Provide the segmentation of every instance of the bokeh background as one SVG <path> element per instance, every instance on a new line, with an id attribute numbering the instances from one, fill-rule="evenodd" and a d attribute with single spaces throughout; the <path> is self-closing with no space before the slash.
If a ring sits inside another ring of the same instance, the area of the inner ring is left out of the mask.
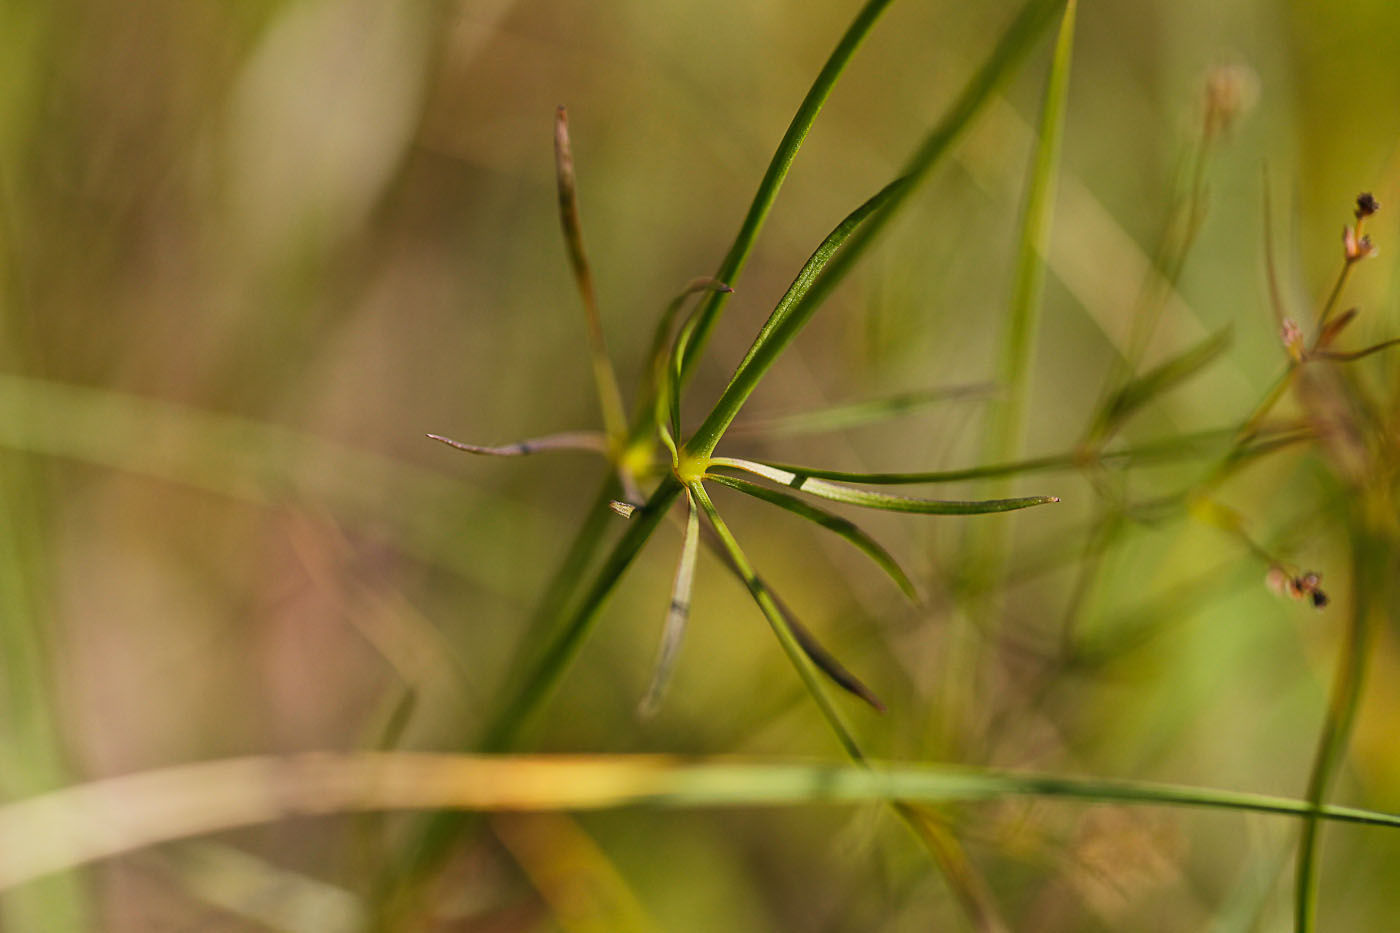
<path id="1" fill-rule="evenodd" d="M 0 787 L 9 798 L 101 777 L 221 756 L 374 746 L 409 690 L 415 698 L 401 748 L 469 749 L 537 600 L 605 470 L 585 454 L 478 460 L 427 441 L 426 431 L 494 444 L 598 423 L 581 315 L 557 223 L 550 136 L 555 105 L 570 107 L 583 223 L 610 345 L 625 388 L 635 385 L 657 313 L 686 280 L 714 272 L 793 109 L 858 5 L 850 0 L 241 0 L 12 0 L 0 6 L 0 737 Z M 1258 464 L 1219 494 L 1289 561 L 1321 572 L 1334 604 L 1320 613 L 1266 589 L 1264 563 L 1219 529 L 1182 519 L 1128 528 L 1091 578 L 1077 623 L 1094 634 L 1147 627 L 1088 670 L 1046 670 L 1024 659 L 1056 641 L 1101 494 L 1076 472 L 1013 479 L 1014 494 L 1059 494 L 1060 506 L 986 518 L 879 516 L 866 525 L 903 560 L 929 598 L 914 608 L 845 545 L 748 499 L 716 497 L 760 569 L 891 710 L 845 709 L 875 755 L 1174 781 L 1295 796 L 1303 793 L 1348 601 L 1339 484 L 1306 448 Z M 1263 277 L 1264 170 L 1267 165 L 1285 303 L 1302 319 L 1327 294 L 1356 192 L 1370 189 L 1387 206 L 1397 192 L 1400 8 L 1380 0 L 1087 0 L 1080 11 L 1060 188 L 1024 450 L 1035 455 L 1072 448 L 1103 389 L 1199 140 L 1207 75 L 1229 65 L 1247 104 L 1209 154 L 1205 221 L 1147 357 L 1157 360 L 1228 324 L 1235 340 L 1219 362 L 1133 419 L 1129 440 L 1240 423 L 1283 364 Z M 958 930 L 967 919 L 911 835 L 877 809 L 625 814 L 498 821 L 463 847 L 433 921 L 449 930 L 661 929 Z M 902 391 L 993 380 L 1049 43 L 1045 43 L 767 380 L 749 407 L 754 418 Z M 948 812 L 998 911 L 1013 930 L 1288 929 L 1294 825 L 1279 819 L 1020 802 Z M 627 579 L 527 744 L 532 750 L 838 757 L 840 753 L 742 588 L 702 557 L 694 614 L 672 690 L 655 720 L 633 715 L 650 673 L 680 536 L 663 529 Z M 702 414 L 808 252 L 844 214 L 888 180 L 1010 20 L 1014 3 L 900 0 L 857 56 L 806 142 L 686 403 Z M 394 852 L 330 817 L 134 853 L 54 883 L 71 917 L 26 913 L 24 891 L 0 900 L 4 930 L 326 929 L 353 925 L 373 862 Z M 734 436 L 721 451 L 848 469 L 929 470 L 978 462 L 986 401 L 959 398 L 892 422 L 815 437 Z M 1381 929 L 1396 912 L 1400 839 L 1380 829 L 1334 828 L 1326 834 L 1321 909 L 1328 929 Z M 1396 633 L 1378 633 L 1360 722 L 1337 800 L 1400 810 Z M 1369 226 L 1380 251 L 1349 285 L 1357 346 L 1398 332 L 1394 212 Z M 986 606 L 958 596 L 968 522 L 998 522 L 1009 543 L 1009 583 L 993 597 L 1002 644 L 978 641 Z M 1143 498 L 1192 481 L 1200 463 L 1134 472 L 1123 486 Z M 605 895 L 564 908 L 546 880 L 563 863 Z M 1400 372 L 1381 355 L 1363 365 L 1378 387 Z"/>

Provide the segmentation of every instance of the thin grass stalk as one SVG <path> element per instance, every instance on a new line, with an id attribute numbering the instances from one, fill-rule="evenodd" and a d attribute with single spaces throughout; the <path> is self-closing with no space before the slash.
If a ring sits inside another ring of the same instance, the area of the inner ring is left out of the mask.
<path id="1" fill-rule="evenodd" d="M 761 576 L 758 581 L 769 594 L 804 652 L 816 667 L 837 686 L 865 702 L 878 712 L 886 713 L 887 707 L 872 690 L 829 652 L 803 624 L 797 615 L 779 594 Z M 713 556 L 720 560 L 739 582 L 747 587 L 742 573 L 712 527 L 707 524 L 701 524 L 701 538 Z"/>
<path id="2" fill-rule="evenodd" d="M 1230 790 L 964 766 L 873 761 L 861 765 L 750 761 L 724 758 L 699 762 L 652 755 L 496 756 L 406 752 L 314 752 L 284 756 L 258 756 L 200 762 L 98 780 L 0 806 L 0 890 L 153 845 L 190 837 L 297 818 L 349 812 L 453 809 L 474 812 L 586 811 L 625 808 L 674 809 L 856 805 L 895 801 L 929 804 L 1004 800 L 1014 798 L 1171 807 L 1270 815 L 1400 829 L 1399 814 Z"/>
<path id="3" fill-rule="evenodd" d="M 692 594 L 699 548 L 700 532 L 699 513 L 691 494 L 687 489 L 688 514 L 682 549 L 675 576 L 652 681 L 639 707 L 639 715 L 652 716 L 658 710 L 665 690 L 669 683 L 686 625 L 691 612 Z"/>
<path id="4" fill-rule="evenodd" d="M 1073 49 L 1076 0 L 1071 0 L 1066 4 L 1047 79 L 1038 134 L 1022 218 L 1014 283 L 1004 334 L 999 371 L 1006 397 L 993 406 L 994 417 L 988 434 L 985 459 L 995 462 L 1015 459 L 1021 448 L 1033 360 L 1031 352 L 1037 341 L 1049 240 L 1051 231 Z"/>
<path id="5" fill-rule="evenodd" d="M 756 436 L 769 438 L 803 436 L 870 426 L 909 415 L 924 407 L 941 401 L 958 400 L 979 400 L 994 397 L 995 386 L 985 383 L 899 393 L 881 398 L 864 401 L 842 403 L 819 409 L 753 419 L 734 423 L 726 432 L 728 437 Z"/>
<path id="6" fill-rule="evenodd" d="M 591 363 L 605 430 L 614 450 L 620 450 L 627 437 L 627 418 L 620 388 L 607 351 L 591 270 L 584 247 L 577 203 L 574 165 L 566 109 L 561 106 L 556 109 L 555 134 L 556 179 L 561 223 L 577 287 L 584 307 Z"/>
<path id="7" fill-rule="evenodd" d="M 854 761 L 864 761 L 864 755 L 846 724 L 822 686 L 817 672 L 788 625 L 787 620 L 760 579 L 732 533 L 717 511 L 701 483 L 695 482 L 688 485 L 693 498 L 717 535 L 753 598 L 776 635 L 781 646 L 845 752 Z"/>
<path id="8" fill-rule="evenodd" d="M 879 510 L 923 514 L 952 515 L 968 515 L 1012 511 L 1061 501 L 1055 496 L 1035 496 L 993 500 L 976 500 L 970 501 L 926 499 L 871 491 L 779 470 L 756 462 L 732 458 L 715 458 L 710 462 L 713 467 L 744 471 L 824 499 Z"/>
<path id="9" fill-rule="evenodd" d="M 585 640 L 602 605 L 663 518 L 683 487 L 671 477 L 666 477 L 645 505 L 629 519 L 626 531 L 599 570 L 579 604 L 558 628 L 544 635 L 544 641 L 523 648 L 536 653 L 510 688 L 515 691 L 487 726 L 476 747 L 485 753 L 509 750 L 531 718 L 556 687 Z M 435 814 L 411 834 L 411 841 L 400 855 L 392 878 L 382 878 L 377 895 L 380 901 L 376 924 L 378 929 L 394 930 L 415 899 L 415 892 L 426 876 L 441 865 L 453 845 L 472 824 L 468 816 L 457 811 Z M 592 514 L 612 515 L 606 504 L 600 510 L 595 507 Z"/>
<path id="10" fill-rule="evenodd" d="M 1315 754 L 1305 797 L 1315 812 L 1304 820 L 1297 856 L 1295 883 L 1295 929 L 1300 933 L 1310 933 L 1315 928 L 1320 854 L 1320 823 L 1316 813 L 1321 808 L 1345 758 L 1360 699 L 1372 632 L 1377 621 L 1373 616 L 1383 614 L 1386 594 L 1393 584 L 1388 575 L 1390 560 L 1390 542 L 1369 528 L 1374 519 L 1364 514 L 1352 516 L 1357 525 L 1353 532 L 1352 586 L 1350 619 L 1337 665 L 1323 727 Z"/>
<path id="11" fill-rule="evenodd" d="M 910 600 L 917 601 L 917 593 L 911 580 L 888 551 L 859 527 L 845 518 L 814 507 L 798 498 L 768 487 L 725 475 L 709 475 L 710 481 L 736 490 L 754 498 L 767 502 L 801 517 L 844 538 L 864 553 L 881 568 Z"/>
<path id="12" fill-rule="evenodd" d="M 436 434 L 426 434 L 428 438 L 439 442 L 458 450 L 482 456 L 505 457 L 527 456 L 537 453 L 557 451 L 589 452 L 607 454 L 610 445 L 605 434 L 595 431 L 570 431 L 526 439 L 504 445 L 489 446 L 469 444 Z"/>
<path id="13" fill-rule="evenodd" d="M 993 52 L 969 81 L 940 122 L 928 134 L 897 179 L 870 200 L 881 200 L 877 207 L 860 220 L 850 236 L 838 245 L 809 287 L 793 305 L 786 317 L 752 348 L 709 415 L 685 446 L 688 455 L 701 460 L 709 456 L 763 376 L 850 271 L 913 193 L 983 109 L 995 91 L 1021 63 L 1064 0 L 1029 0 L 1002 36 Z"/>
<path id="14" fill-rule="evenodd" d="M 850 24 L 807 92 L 773 155 L 737 234 L 714 276 L 719 281 L 735 286 L 799 149 L 845 68 L 891 0 L 868 0 Z M 682 384 L 688 379 L 705 348 L 712 331 L 729 298 L 729 292 L 717 292 L 706 296 L 699 308 L 694 337 L 682 362 Z"/>
<path id="15" fill-rule="evenodd" d="M 508 749 L 518 733 L 558 683 L 589 633 L 602 605 L 664 517 L 671 504 L 682 491 L 681 485 L 672 477 L 667 476 L 627 523 L 626 530 L 600 569 L 592 585 L 549 643 L 543 646 L 513 698 L 495 719 L 478 744 L 481 750 L 490 752 Z"/>
<path id="16" fill-rule="evenodd" d="M 842 748 L 854 764 L 865 766 L 867 758 L 822 686 L 817 671 L 796 634 L 789 626 L 788 618 L 756 573 L 743 551 L 709 498 L 701 482 L 689 484 L 693 498 L 720 539 L 725 550 L 778 639 L 782 647 Z M 971 875 L 957 840 L 947 833 L 936 833 L 937 818 L 904 801 L 890 801 L 897 813 L 911 830 L 927 847 L 959 901 L 982 931 L 999 929 L 998 923 L 987 925 L 984 920 L 995 917 L 995 908 L 979 888 L 970 882 Z"/>

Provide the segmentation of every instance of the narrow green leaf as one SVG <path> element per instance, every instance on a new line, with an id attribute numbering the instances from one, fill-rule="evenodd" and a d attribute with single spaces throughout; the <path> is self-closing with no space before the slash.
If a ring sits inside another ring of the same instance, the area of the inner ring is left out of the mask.
<path id="1" fill-rule="evenodd" d="M 592 367 L 607 437 L 620 446 L 627 436 L 626 414 L 619 385 L 607 351 L 591 271 L 584 248 L 577 204 L 575 176 L 566 109 L 561 106 L 556 109 L 555 134 L 556 179 L 561 222 L 576 283 L 584 306 Z"/>
<path id="2" fill-rule="evenodd" d="M 608 555 L 579 602 L 561 624 L 542 632 L 544 622 L 554 622 L 553 617 L 539 616 L 530 630 L 541 642 L 527 647 L 531 654 L 509 681 L 511 694 L 490 721 L 476 747 L 483 752 L 502 752 L 512 747 L 520 733 L 557 686 L 589 634 L 603 604 L 664 517 L 683 487 L 668 475 L 626 524 L 626 530 Z M 461 813 L 437 813 L 418 826 L 396 860 L 393 875 L 382 877 L 379 899 L 385 902 L 385 914 L 391 916 L 411 898 L 413 889 L 433 869 L 439 866 L 466 827 L 469 819 Z M 583 550 L 570 553 L 568 584 L 581 573 L 588 554 Z M 600 495 L 601 508 L 596 503 L 589 516 L 590 526 L 612 514 Z M 607 493 L 618 487 L 611 478 L 600 492 Z M 552 594 L 555 599 L 565 598 L 567 593 Z"/>
<path id="3" fill-rule="evenodd" d="M 707 458 L 763 376 L 801 330 L 907 200 L 918 185 L 941 160 L 984 107 L 992 94 L 1020 64 L 1064 0 L 1028 0 L 981 68 L 973 76 L 944 117 L 925 138 L 898 178 L 865 204 L 874 206 L 850 225 L 852 229 L 811 271 L 811 284 L 802 288 L 778 323 L 765 327 L 708 417 L 685 446 L 690 454 Z"/>
<path id="4" fill-rule="evenodd" d="M 736 284 L 794 159 L 816 118 L 848 63 L 891 0 L 868 0 L 853 20 L 820 71 L 801 103 L 772 157 L 739 230 L 713 278 L 731 285 Z M 729 293 L 718 292 L 707 296 L 700 306 L 694 341 L 682 364 L 682 381 L 688 376 L 703 350 L 714 326 L 727 301 Z"/>
<path id="5" fill-rule="evenodd" d="M 1006 387 L 1006 399 L 995 407 L 987 438 L 986 460 L 995 461 L 1011 459 L 1019 452 L 1028 397 L 1033 345 L 1036 341 L 1054 206 L 1073 47 L 1076 1 L 1071 0 L 1066 4 L 1047 79 L 1037 143 L 1033 157 L 1020 230 L 1016 271 L 1001 352 L 1000 380 Z"/>
<path id="6" fill-rule="evenodd" d="M 651 683 L 639 707 L 639 714 L 648 717 L 656 714 L 670 678 L 690 613 L 699 541 L 699 513 L 691 495 L 687 490 L 689 511 L 684 541 L 675 576 L 661 641 Z"/>
<path id="7" fill-rule="evenodd" d="M 482 446 L 463 443 L 441 435 L 429 434 L 424 436 L 459 450 L 479 455 L 502 457 L 523 456 L 546 451 L 583 451 L 606 454 L 608 449 L 607 439 L 602 433 L 594 431 L 572 431 L 538 437 L 498 446 Z"/>
<path id="8" fill-rule="evenodd" d="M 1386 613 L 1393 583 L 1394 550 L 1392 542 L 1386 534 L 1377 532 L 1362 506 L 1353 502 L 1352 569 L 1350 619 L 1333 678 L 1326 715 L 1315 752 L 1306 795 L 1313 812 L 1304 823 L 1296 865 L 1295 894 L 1295 931 L 1309 933 L 1315 928 L 1321 827 L 1316 811 L 1320 810 L 1344 761 L 1360 703 L 1370 645 L 1376 631 L 1390 621 Z"/>
<path id="9" fill-rule="evenodd" d="M 941 764 L 913 764 L 872 761 L 850 764 L 720 760 L 687 761 L 658 755 L 532 755 L 502 756 L 407 752 L 317 752 L 284 756 L 254 756 L 185 764 L 77 785 L 0 806 L 0 889 L 154 845 L 214 832 L 278 822 L 294 817 L 370 810 L 581 811 L 626 808 L 684 809 L 852 805 L 898 801 L 932 804 L 1030 798 L 1074 803 L 1161 806 L 1262 814 L 1400 829 L 1400 814 L 1331 805 L 1269 795 L 1172 784 L 1096 778 Z M 95 833 L 92 814 L 122 814 Z"/>
<path id="10" fill-rule="evenodd" d="M 1282 335 L 1285 323 L 1290 317 L 1285 308 L 1277 272 L 1273 239 L 1271 192 L 1267 166 L 1265 166 L 1263 177 L 1263 192 L 1262 196 L 1264 253 L 1266 280 L 1276 332 Z"/>
<path id="11" fill-rule="evenodd" d="M 668 476 L 626 524 L 626 531 L 606 559 L 580 602 L 528 667 L 525 675 L 512 682 L 519 684 L 517 691 L 488 729 L 478 747 L 484 751 L 500 751 L 508 748 L 528 719 L 551 693 L 590 632 L 599 609 L 652 534 L 683 487 L 673 478 Z"/>
<path id="12" fill-rule="evenodd" d="M 718 279 L 710 278 L 697 278 L 689 282 L 667 305 L 658 321 L 647 358 L 648 362 L 638 400 L 637 419 L 649 413 L 647 406 L 653 406 L 666 377 L 671 351 L 676 329 L 676 321 L 688 298 L 696 294 L 707 291 L 728 293 L 734 291 L 731 287 Z"/>
<path id="13" fill-rule="evenodd" d="M 1096 419 L 1090 433 L 1091 438 L 1102 439 L 1109 436 L 1134 413 L 1160 395 L 1197 374 L 1222 354 L 1229 346 L 1232 336 L 1231 327 L 1226 327 L 1129 382 L 1109 397 Z"/>
<path id="14" fill-rule="evenodd" d="M 835 405 L 817 410 L 736 422 L 725 433 L 731 438 L 741 436 L 789 437 L 831 432 L 872 425 L 912 414 L 922 408 L 939 402 L 953 400 L 981 400 L 994 397 L 997 388 L 989 382 L 900 393 L 876 399 Z"/>
<path id="15" fill-rule="evenodd" d="M 1400 345 L 1400 338 L 1392 338 L 1364 349 L 1353 351 L 1335 351 L 1326 349 L 1314 351 L 1308 354 L 1309 358 L 1346 362 L 1353 361 L 1395 346 Z"/>
<path id="16" fill-rule="evenodd" d="M 768 592 L 799 645 L 814 665 L 834 683 L 882 713 L 887 711 L 887 707 L 872 690 L 823 646 L 776 590 L 760 577 L 759 584 Z M 702 539 L 713 554 L 747 587 L 747 582 L 742 571 L 734 561 L 715 530 L 710 525 L 702 525 Z"/>
<path id="17" fill-rule="evenodd" d="M 975 501 L 934 500 L 873 492 L 793 473 L 756 462 L 732 458 L 713 458 L 711 466 L 745 471 L 822 498 L 864 507 L 889 511 L 926 514 L 962 515 L 1012 511 L 1034 506 L 1059 502 L 1059 497 L 1041 496 Z"/>
<path id="18" fill-rule="evenodd" d="M 669 423 L 671 437 L 677 439 L 682 437 L 681 413 L 682 369 L 685 353 L 699 320 L 699 307 L 687 317 L 677 332 L 667 362 L 658 398 L 657 417 L 659 424 L 663 426 Z M 676 456 L 675 440 L 668 440 L 667 445 Z"/>
<path id="19" fill-rule="evenodd" d="M 1330 320 L 1326 326 L 1319 331 L 1315 340 L 1315 348 L 1326 350 L 1340 335 L 1359 315 L 1360 309 L 1353 306 Z"/>
<path id="20" fill-rule="evenodd" d="M 1235 436 L 1237 428 L 1212 429 L 1174 436 L 1110 451 L 1073 451 L 1013 462 L 942 471 L 866 473 L 817 468 L 762 461 L 761 465 L 801 477 L 833 480 L 862 485 L 904 485 L 958 482 L 991 477 L 1070 470 L 1092 465 L 1157 463 L 1199 457 L 1222 451 Z M 723 465 L 725 458 L 718 458 L 711 462 Z"/>
<path id="21" fill-rule="evenodd" d="M 702 484 L 697 482 L 689 486 L 695 501 L 720 539 L 721 543 L 757 605 L 777 637 L 781 646 L 847 755 L 854 761 L 864 761 L 864 755 L 839 713 L 822 687 L 817 672 L 770 592 L 759 578 L 736 540 L 709 498 Z"/>
<path id="22" fill-rule="evenodd" d="M 789 320 L 821 276 L 822 272 L 865 221 L 908 186 L 908 178 L 901 177 L 882 188 L 845 217 L 824 239 L 808 259 L 766 320 L 728 385 L 732 387 L 762 350 Z"/>
<path id="23" fill-rule="evenodd" d="M 880 566 L 910 599 L 917 601 L 917 593 L 912 583 L 889 552 L 851 521 L 815 507 L 794 496 L 734 477 L 711 474 L 707 479 L 778 506 L 841 536 L 865 553 Z"/>

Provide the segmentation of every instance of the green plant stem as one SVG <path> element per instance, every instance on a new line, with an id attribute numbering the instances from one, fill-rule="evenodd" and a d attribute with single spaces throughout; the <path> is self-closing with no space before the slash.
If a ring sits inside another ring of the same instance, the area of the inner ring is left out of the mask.
<path id="1" fill-rule="evenodd" d="M 1005 398 L 993 407 L 994 417 L 987 437 L 986 458 L 994 462 L 1015 458 L 1020 449 L 1028 398 L 1033 349 L 1038 331 L 1049 239 L 1051 229 L 1072 55 L 1076 5 L 1075 0 L 1068 0 L 1052 58 L 1044 96 L 1041 118 L 1020 230 L 1017 264 L 1001 354 L 1000 379 L 1005 389 Z"/>
<path id="2" fill-rule="evenodd" d="M 737 234 L 714 276 L 718 281 L 735 286 L 799 149 L 846 66 L 891 0 L 868 0 L 850 24 L 805 96 L 773 155 Z M 699 309 L 693 338 L 682 361 L 682 383 L 688 378 L 703 352 L 714 327 L 729 298 L 730 292 L 713 292 L 705 297 Z"/>
<path id="3" fill-rule="evenodd" d="M 845 518 L 814 507 L 802 500 L 777 490 L 734 477 L 712 474 L 707 477 L 710 481 L 736 490 L 781 508 L 831 531 L 844 538 L 871 558 L 896 584 L 910 600 L 917 601 L 917 594 L 913 583 L 888 551 L 860 528 Z"/>
<path id="4" fill-rule="evenodd" d="M 530 719 L 557 686 L 587 636 L 604 601 L 664 517 L 672 501 L 682 492 L 682 486 L 668 475 L 648 500 L 628 521 L 627 531 L 614 547 L 578 605 L 556 630 L 540 633 L 542 640 L 537 652 L 507 689 L 515 692 L 488 725 L 476 747 L 481 752 L 501 752 L 510 748 Z M 470 825 L 470 816 L 457 811 L 435 814 L 412 834 L 411 842 L 398 861 L 394 878 L 381 880 L 377 929 L 396 930 L 413 899 L 413 892 L 427 874 L 439 867 L 452 847 Z M 581 572 L 596 536 L 585 546 L 580 535 L 555 582 L 572 583 Z M 551 602 L 563 602 L 572 586 L 554 587 Z M 538 614 L 536 621 L 541 629 L 554 620 L 553 609 L 550 615 Z M 600 512 L 595 501 L 590 520 Z M 602 515 L 611 515 L 604 504 Z"/>
<path id="5" fill-rule="evenodd" d="M 619 385 L 608 354 L 590 266 L 584 248 L 577 204 L 574 166 L 565 108 L 561 106 L 556 110 L 555 131 L 555 145 L 557 188 L 561 223 L 577 287 L 584 307 L 591 363 L 606 432 L 614 451 L 620 451 L 627 437 L 627 417 Z"/>
<path id="6" fill-rule="evenodd" d="M 622 488 L 615 471 L 610 470 L 600 485 L 561 562 L 547 584 L 526 627 L 520 645 L 527 646 L 537 643 L 546 636 L 583 579 L 584 574 L 605 537 L 607 526 L 616 522 L 617 518 L 608 505 L 622 495 Z"/>
<path id="7" fill-rule="evenodd" d="M 818 672 L 789 624 L 788 618 L 756 573 L 736 540 L 708 497 L 701 482 L 688 485 L 693 497 L 719 538 L 726 553 L 779 640 L 781 646 L 848 757 L 860 767 L 868 763 L 865 755 L 821 684 Z M 994 906 L 972 872 L 959 843 L 932 815 L 905 801 L 890 800 L 897 814 L 928 849 L 960 903 L 980 930 L 989 931 L 1000 929 Z"/>
<path id="8" fill-rule="evenodd" d="M 673 477 L 667 476 L 644 504 L 628 521 L 627 529 L 598 572 L 592 586 L 586 591 L 579 604 L 541 650 L 520 681 L 512 698 L 495 718 L 477 746 L 487 752 L 502 751 L 510 747 L 521 730 L 545 699 L 552 693 L 587 636 L 601 606 L 664 517 L 671 504 L 682 491 L 682 487 Z"/>
<path id="9" fill-rule="evenodd" d="M 1372 617 L 1392 585 L 1388 575 L 1389 542 L 1369 529 L 1370 516 L 1355 516 L 1358 527 L 1353 533 L 1351 615 L 1333 682 L 1331 695 L 1309 778 L 1306 799 L 1315 812 L 1304 820 L 1296 865 L 1295 900 L 1295 929 L 1300 933 L 1310 933 L 1315 927 L 1321 825 L 1316 813 L 1322 806 L 1346 754 L 1360 698 L 1373 623 Z"/>
<path id="10" fill-rule="evenodd" d="M 1007 463 L 944 471 L 869 473 L 844 471 L 766 462 L 761 465 L 801 477 L 835 480 L 864 485 L 908 485 L 950 483 L 992 477 L 1077 469 L 1110 464 L 1130 465 L 1168 462 L 1200 456 L 1236 435 L 1236 428 L 1217 428 L 1156 440 L 1111 451 L 1086 454 L 1078 450 Z M 716 467 L 725 466 L 723 457 L 714 461 Z"/>
<path id="11" fill-rule="evenodd" d="M 938 164 L 999 87 L 1020 64 L 1064 0 L 1029 0 L 1002 36 L 993 52 L 969 81 L 942 120 L 931 130 L 898 177 L 842 223 L 852 229 L 848 237 L 832 246 L 830 258 L 814 273 L 812 283 L 792 304 L 790 310 L 751 349 L 705 421 L 684 447 L 691 457 L 707 458 L 763 376 L 850 271 L 934 166 Z"/>
<path id="12" fill-rule="evenodd" d="M 1330 293 L 1319 311 L 1316 328 L 1319 334 L 1323 331 L 1337 305 L 1338 301 L 1348 279 L 1351 269 L 1355 262 L 1350 259 L 1344 259 L 1343 265 Z"/>
<path id="13" fill-rule="evenodd" d="M 697 456 L 708 457 L 766 371 L 767 366 L 755 367 L 754 360 L 772 344 L 782 324 L 788 321 L 818 280 L 826 266 L 858 228 L 871 214 L 897 194 L 907 181 L 901 177 L 883 188 L 849 214 L 827 236 L 808 259 L 760 330 L 714 409 L 688 444 L 687 449 Z"/>
<path id="14" fill-rule="evenodd" d="M 788 625 L 785 617 L 760 579 L 730 530 L 717 511 L 701 483 L 695 482 L 688 487 L 697 504 L 718 536 L 731 561 L 774 632 L 783 650 L 798 673 L 845 752 L 853 761 L 864 761 L 864 755 L 841 716 L 821 685 L 818 673 L 808 658 Z"/>
<path id="15" fill-rule="evenodd" d="M 586 811 L 629 807 L 655 809 L 760 808 L 907 801 L 923 804 L 1004 800 L 1018 798 L 1190 808 L 1318 819 L 1364 826 L 1400 828 L 1400 814 L 1328 805 L 1317 807 L 1303 800 L 1212 788 L 951 765 L 871 761 L 861 765 L 732 759 L 693 761 L 654 755 L 494 756 L 404 752 L 317 752 L 298 755 L 237 758 L 187 764 L 74 786 L 0 807 L 0 888 L 156 844 L 207 833 L 276 822 L 297 816 L 371 810 L 454 809 L 474 811 Z M 93 813 L 124 814 L 102 832 L 92 832 Z"/>

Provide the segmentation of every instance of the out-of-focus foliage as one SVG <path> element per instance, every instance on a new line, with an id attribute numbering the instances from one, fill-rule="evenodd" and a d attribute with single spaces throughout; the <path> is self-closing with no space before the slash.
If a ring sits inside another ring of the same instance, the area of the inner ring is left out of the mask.
<path id="1" fill-rule="evenodd" d="M 848 0 L 16 0 L 0 5 L 0 795 L 9 800 L 101 777 L 211 758 L 330 749 L 470 747 L 509 690 L 508 663 L 606 468 L 589 453 L 475 460 L 424 439 L 428 431 L 487 445 L 599 426 L 586 331 L 557 218 L 551 120 L 569 106 L 581 222 L 607 340 L 625 392 L 639 383 L 658 315 L 687 282 L 716 270 L 788 119 L 858 5 Z M 714 499 L 767 582 L 889 708 L 883 716 L 840 696 L 841 711 L 868 754 L 1306 796 L 1336 660 L 1354 618 L 1370 620 L 1359 716 L 1326 795 L 1331 802 L 1400 810 L 1392 508 L 1397 354 L 1303 367 L 1270 422 L 1342 428 L 1210 474 L 1288 361 L 1265 278 L 1263 173 L 1267 163 L 1281 313 L 1308 329 L 1333 286 L 1356 193 L 1399 206 L 1400 10 L 1385 2 L 1085 0 L 1080 7 L 1042 309 L 1026 382 L 1022 455 L 1061 457 L 1055 470 L 997 480 L 1009 495 L 1055 494 L 1060 505 L 999 516 L 859 516 L 923 596 L 911 605 L 855 547 L 725 488 Z M 760 387 L 718 454 L 856 473 L 977 468 L 994 391 L 963 392 L 826 433 L 764 430 L 767 419 L 841 403 L 995 380 L 1050 46 L 1045 40 Z M 465 836 L 429 901 L 435 917 L 471 929 L 944 929 L 972 921 L 921 844 L 884 809 L 604 814 L 490 819 Z M 1285 929 L 1291 924 L 1297 823 L 1271 817 L 1010 800 L 940 810 L 975 888 L 1010 929 Z M 660 526 L 527 738 L 532 750 L 838 757 L 833 739 L 741 585 L 702 548 L 684 646 L 657 716 L 639 720 L 685 526 Z M 814 125 L 685 397 L 684 422 L 693 431 L 805 258 L 839 220 L 890 179 L 999 36 L 1019 4 L 897 0 L 870 34 Z M 334 816 L 225 833 L 197 845 L 130 854 L 0 896 L 4 930 L 352 927 L 406 835 L 401 817 Z M 1376 929 L 1396 912 L 1400 838 L 1384 828 L 1330 826 L 1319 853 L 1321 929 Z M 1358 350 L 1399 334 L 1395 282 L 1400 240 L 1393 208 L 1364 222 L 1379 253 L 1350 271 L 1338 309 L 1361 308 L 1334 346 Z M 1318 611 L 1264 585 L 1272 563 L 1286 565 L 1284 592 L 1315 570 L 1331 603 Z M 1004 567 L 969 567 L 969 523 L 987 523 L 1004 542 Z M 911 494 L 968 500 L 986 491 L 977 476 Z"/>

